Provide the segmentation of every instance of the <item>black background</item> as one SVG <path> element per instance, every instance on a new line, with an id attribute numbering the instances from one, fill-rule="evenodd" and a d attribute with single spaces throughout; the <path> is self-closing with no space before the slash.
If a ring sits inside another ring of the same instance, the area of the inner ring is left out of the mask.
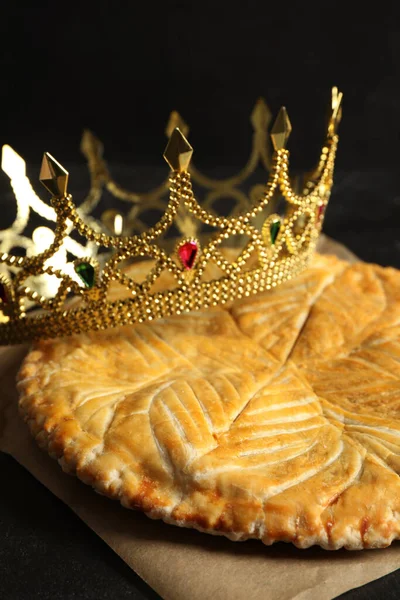
<path id="1" fill-rule="evenodd" d="M 166 2 L 98 2 L 94 3 L 2 2 L 0 18 L 0 110 L 0 142 L 12 144 L 32 165 L 39 163 L 43 150 L 51 151 L 67 168 L 85 164 L 78 150 L 82 128 L 89 127 L 105 141 L 107 158 L 117 165 L 154 165 L 155 169 L 163 169 L 164 129 L 170 110 L 178 109 L 191 126 L 190 140 L 196 151 L 196 162 L 204 168 L 240 167 L 248 155 L 251 131 L 249 115 L 256 99 L 263 94 L 274 112 L 285 103 L 293 125 L 290 147 L 296 167 L 310 167 L 318 156 L 332 84 L 338 85 L 345 95 L 336 184 L 324 231 L 346 244 L 363 259 L 400 267 L 399 217 L 400 203 L 398 168 L 400 156 L 400 25 L 396 2 L 365 3 L 245 2 L 174 1 Z M 10 458 L 0 454 L 1 482 L 6 482 L 0 495 L 0 598 L 16 600 L 24 598 L 133 598 L 156 597 L 114 554 L 67 509 Z M 354 598 L 400 598 L 400 577 L 397 573 L 348 596 Z"/>
<path id="2" fill-rule="evenodd" d="M 345 95 L 339 168 L 349 169 L 387 167 L 396 168 L 399 160 L 400 100 L 400 41 L 397 3 L 319 2 L 216 1 L 171 0 L 163 2 L 114 2 L 102 0 L 95 2 L 11 2 L 2 4 L 0 30 L 2 84 L 1 89 L 2 114 L 0 136 L 31 160 L 39 161 L 43 150 L 51 151 L 62 163 L 79 159 L 78 148 L 82 127 L 90 127 L 106 142 L 109 157 L 136 163 L 159 163 L 165 142 L 164 127 L 170 110 L 178 109 L 191 126 L 191 138 L 199 164 L 238 164 L 247 157 L 250 131 L 248 116 L 256 99 L 263 94 L 275 113 L 281 104 L 286 104 L 293 124 L 292 149 L 299 167 L 312 163 L 317 157 L 332 85 L 338 85 Z"/>

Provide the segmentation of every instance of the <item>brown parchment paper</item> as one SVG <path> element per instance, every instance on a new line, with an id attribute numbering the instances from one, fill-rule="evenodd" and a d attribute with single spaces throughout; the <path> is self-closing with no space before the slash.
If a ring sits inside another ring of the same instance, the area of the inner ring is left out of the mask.
<path id="1" fill-rule="evenodd" d="M 350 589 L 362 585 L 387 574 L 400 566 L 400 544 L 395 542 L 391 547 L 383 550 L 368 550 L 352 552 L 342 550 L 331 552 L 316 548 L 301 550 L 286 544 L 278 544 L 268 547 L 257 541 L 233 542 L 226 539 L 168 525 L 120 507 L 118 503 L 99 496 L 78 480 L 63 473 L 57 463 L 39 450 L 17 412 L 16 373 L 28 347 L 0 349 L 0 450 L 8 453 L 27 469 L 54 494 L 64 502 L 123 559 L 128 565 L 166 600 L 311 600 L 329 600 Z M 342 246 L 325 239 L 320 249 L 354 261 L 354 256 Z"/>

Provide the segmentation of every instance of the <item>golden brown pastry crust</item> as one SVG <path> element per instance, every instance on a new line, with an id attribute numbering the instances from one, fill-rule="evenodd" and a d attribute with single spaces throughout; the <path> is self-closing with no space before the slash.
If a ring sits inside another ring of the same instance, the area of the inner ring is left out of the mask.
<path id="1" fill-rule="evenodd" d="M 145 511 L 148 515 L 175 524 L 226 535 L 232 539 L 260 538 L 264 542 L 289 541 L 302 548 L 316 543 L 328 549 L 383 547 L 400 537 L 400 272 L 362 263 L 350 266 L 334 257 L 317 257 L 312 268 L 300 277 L 280 287 L 278 291 L 246 299 L 228 309 L 215 309 L 132 327 L 37 343 L 28 355 L 19 373 L 20 409 L 38 443 L 71 472 L 106 496 L 119 499 L 124 506 Z"/>

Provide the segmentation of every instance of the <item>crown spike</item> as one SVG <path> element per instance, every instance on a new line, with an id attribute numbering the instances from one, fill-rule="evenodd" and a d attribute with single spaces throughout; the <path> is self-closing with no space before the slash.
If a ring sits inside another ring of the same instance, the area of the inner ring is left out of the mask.
<path id="1" fill-rule="evenodd" d="M 271 137 L 272 141 L 275 151 L 278 151 L 284 149 L 291 132 L 292 128 L 285 106 L 281 108 L 275 121 L 271 131 Z"/>
<path id="2" fill-rule="evenodd" d="M 187 171 L 193 153 L 193 149 L 179 128 L 175 128 L 172 133 L 164 153 L 164 158 L 173 171 L 179 171 L 177 172 Z"/>
<path id="3" fill-rule="evenodd" d="M 338 89 L 335 85 L 332 89 L 332 101 L 331 105 L 332 109 L 331 119 L 330 120 L 329 126 L 332 131 L 332 133 L 336 133 L 336 129 L 340 122 L 342 113 L 342 105 L 343 93 L 338 91 Z"/>
<path id="4" fill-rule="evenodd" d="M 182 132 L 185 137 L 189 134 L 189 127 L 177 111 L 171 111 L 166 127 L 165 132 L 167 138 L 170 138 L 174 130 L 177 128 Z"/>
<path id="5" fill-rule="evenodd" d="M 67 191 L 68 178 L 69 174 L 48 152 L 44 152 L 39 178 L 39 179 L 46 189 L 51 193 L 53 197 L 62 197 L 66 195 Z"/>
<path id="6" fill-rule="evenodd" d="M 250 116 L 250 120 L 252 124 L 255 131 L 266 131 L 268 128 L 272 119 L 272 114 L 264 98 L 260 97 L 257 101 L 252 111 Z"/>
<path id="7" fill-rule="evenodd" d="M 83 154 L 88 157 L 94 155 L 100 157 L 103 155 L 104 148 L 102 142 L 88 129 L 84 129 L 81 140 L 80 149 Z"/>

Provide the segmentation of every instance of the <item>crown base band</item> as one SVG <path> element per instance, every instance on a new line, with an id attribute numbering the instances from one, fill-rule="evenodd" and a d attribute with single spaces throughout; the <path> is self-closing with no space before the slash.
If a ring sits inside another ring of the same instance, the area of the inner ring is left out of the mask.
<path id="1" fill-rule="evenodd" d="M 273 267 L 252 269 L 237 280 L 229 276 L 208 282 L 203 282 L 196 286 L 180 287 L 173 290 L 149 294 L 145 302 L 139 302 L 134 298 L 127 298 L 104 303 L 100 308 L 97 302 L 94 307 L 86 305 L 56 313 L 27 316 L 18 320 L 0 324 L 0 346 L 23 343 L 40 339 L 48 339 L 101 330 L 151 321 L 157 319 L 224 305 L 238 299 L 272 289 L 300 273 L 307 267 L 315 245 L 309 244 L 306 255 L 291 256 L 287 265 L 278 264 Z"/>

